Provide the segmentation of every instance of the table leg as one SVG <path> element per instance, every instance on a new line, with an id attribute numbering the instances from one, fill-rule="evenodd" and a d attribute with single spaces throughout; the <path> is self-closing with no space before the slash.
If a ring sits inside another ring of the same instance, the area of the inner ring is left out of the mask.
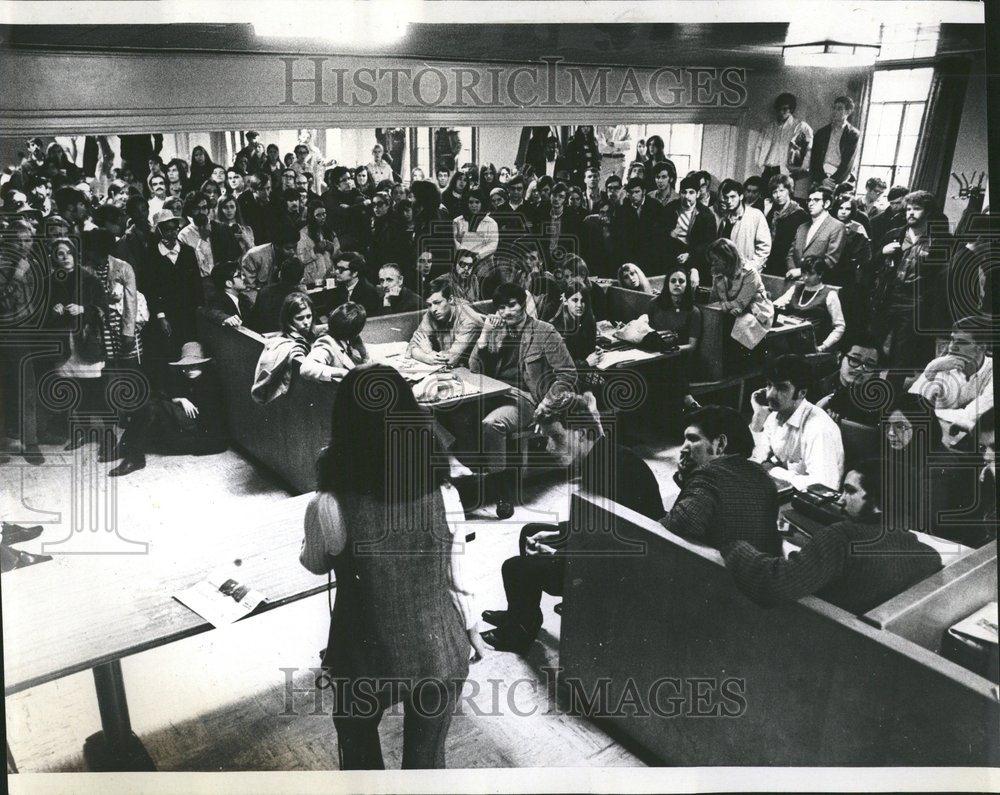
<path id="1" fill-rule="evenodd" d="M 93 672 L 102 726 L 102 730 L 88 737 L 84 744 L 83 753 L 87 769 L 93 772 L 132 772 L 155 771 L 155 764 L 137 736 L 132 732 L 120 660 L 116 660 L 93 668 Z"/>

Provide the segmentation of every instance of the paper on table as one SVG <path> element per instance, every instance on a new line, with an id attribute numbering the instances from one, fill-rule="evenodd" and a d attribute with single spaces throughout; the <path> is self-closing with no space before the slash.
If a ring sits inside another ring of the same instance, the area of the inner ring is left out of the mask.
<path id="1" fill-rule="evenodd" d="M 209 573 L 206 579 L 172 596 L 216 627 L 228 625 L 253 612 L 265 599 L 264 595 L 241 582 L 240 577 L 241 572 L 236 566 L 222 566 Z"/>
<path id="2" fill-rule="evenodd" d="M 596 366 L 597 370 L 606 370 L 619 364 L 636 362 L 656 357 L 657 353 L 645 351 L 635 348 L 627 348 L 621 350 L 605 351 Z"/>
<path id="3" fill-rule="evenodd" d="M 396 364 L 385 360 L 404 356 L 408 345 L 407 341 L 396 341 L 398 342 L 380 343 L 373 343 L 365 345 L 372 360 L 394 365 Z"/>

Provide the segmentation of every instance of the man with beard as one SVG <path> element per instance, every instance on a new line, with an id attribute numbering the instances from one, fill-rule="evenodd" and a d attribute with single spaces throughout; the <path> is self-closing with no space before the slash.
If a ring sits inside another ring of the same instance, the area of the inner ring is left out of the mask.
<path id="1" fill-rule="evenodd" d="M 735 541 L 747 542 L 754 550 L 780 556 L 782 545 L 777 529 L 778 499 L 776 486 L 759 464 L 749 460 L 753 447 L 753 439 L 744 421 L 736 411 L 727 407 L 705 406 L 688 416 L 675 479 L 681 490 L 662 524 L 670 531 L 693 542 L 722 548 Z"/>
<path id="2" fill-rule="evenodd" d="M 244 222 L 253 230 L 255 243 L 259 245 L 272 242 L 274 238 L 274 219 L 271 207 L 271 184 L 270 180 L 257 174 L 251 174 L 247 179 L 247 189 L 236 199 Z"/>

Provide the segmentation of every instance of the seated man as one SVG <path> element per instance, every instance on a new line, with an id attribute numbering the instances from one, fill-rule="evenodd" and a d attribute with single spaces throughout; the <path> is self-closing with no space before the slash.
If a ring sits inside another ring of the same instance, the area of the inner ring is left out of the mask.
<path id="1" fill-rule="evenodd" d="M 337 306 L 350 302 L 361 305 L 364 309 L 367 316 L 374 317 L 381 313 L 383 300 L 379 290 L 362 276 L 367 264 L 364 256 L 355 252 L 342 251 L 337 255 L 334 267 L 337 284 L 334 293 L 333 305 Z"/>
<path id="2" fill-rule="evenodd" d="M 767 386 L 755 392 L 752 397 L 754 414 L 750 429 L 758 435 L 752 459 L 762 464 L 772 477 L 788 482 L 795 488 L 804 491 L 809 485 L 820 484 L 834 490 L 839 490 L 844 464 L 844 453 L 840 429 L 824 411 L 805 399 L 811 371 L 805 359 L 799 355 L 787 354 L 776 358 L 766 369 Z"/>
<path id="3" fill-rule="evenodd" d="M 556 397 L 560 392 L 572 390 L 576 382 L 575 366 L 561 336 L 551 324 L 530 317 L 526 312 L 527 294 L 524 288 L 512 283 L 498 285 L 493 297 L 496 313 L 487 317 L 470 358 L 470 369 L 508 383 L 512 386 L 507 404 L 493 410 L 482 421 L 484 432 L 484 451 L 492 460 L 498 483 L 497 517 L 504 520 L 513 514 L 513 471 L 507 469 L 507 448 L 514 436 L 530 426 L 535 409 L 544 397 Z"/>
<path id="4" fill-rule="evenodd" d="M 295 257 L 298 238 L 298 231 L 278 231 L 273 242 L 256 246 L 245 253 L 241 261 L 242 275 L 245 286 L 243 292 L 251 301 L 255 301 L 258 293 L 263 287 L 274 282 L 276 275 L 284 262 Z"/>
<path id="5" fill-rule="evenodd" d="M 880 419 L 878 405 L 880 396 L 891 393 L 891 387 L 886 381 L 881 385 L 885 392 L 868 382 L 878 379 L 879 352 L 877 344 L 872 340 L 859 338 L 842 357 L 839 371 L 824 383 L 829 391 L 815 404 L 822 409 L 837 423 L 842 419 L 874 427 L 878 425 Z"/>
<path id="6" fill-rule="evenodd" d="M 426 303 L 428 308 L 412 338 L 407 349 L 407 355 L 416 360 L 428 364 L 446 364 L 453 367 L 468 365 L 469 355 L 483 327 L 483 317 L 464 302 L 457 300 L 452 291 L 451 281 L 448 275 L 438 277 L 431 282 Z"/>
<path id="7" fill-rule="evenodd" d="M 379 282 L 378 287 L 382 293 L 383 315 L 420 310 L 420 300 L 417 294 L 404 285 L 403 277 L 400 267 L 394 263 L 386 263 L 380 269 L 378 275 Z"/>
<path id="8" fill-rule="evenodd" d="M 931 361 L 910 388 L 910 392 L 923 396 L 938 410 L 948 410 L 940 415 L 951 423 L 950 436 L 972 431 L 981 415 L 993 406 L 993 381 L 992 358 L 986 356 L 987 342 L 981 335 L 987 330 L 979 318 L 969 317 L 957 321 L 953 326 L 946 354 Z"/>
<path id="9" fill-rule="evenodd" d="M 199 342 L 187 342 L 182 347 L 181 358 L 170 363 L 173 381 L 163 393 L 153 396 L 129 417 L 127 426 L 114 453 L 107 460 L 124 459 L 107 474 L 111 477 L 125 476 L 146 466 L 145 453 L 152 451 L 168 454 L 201 455 L 223 452 L 227 447 L 225 420 L 220 392 L 213 371 L 208 367 L 212 360 L 205 355 Z"/>
<path id="10" fill-rule="evenodd" d="M 279 270 L 277 283 L 264 286 L 258 293 L 252 309 L 250 325 L 256 331 L 260 333 L 279 331 L 281 327 L 280 318 L 282 305 L 287 297 L 293 293 L 302 292 L 303 264 L 296 256 L 283 262 Z"/>
<path id="11" fill-rule="evenodd" d="M 744 421 L 734 409 L 717 406 L 708 406 L 697 410 L 688 417 L 675 480 L 682 488 L 669 513 L 661 522 L 668 530 L 691 541 L 720 548 L 736 539 L 748 542 L 752 547 L 771 554 L 780 554 L 781 542 L 777 529 L 778 499 L 775 483 L 758 464 L 748 460 L 753 449 L 753 439 Z"/>
<path id="12" fill-rule="evenodd" d="M 240 326 L 249 318 L 253 305 L 243 292 L 245 285 L 239 263 L 233 262 L 224 262 L 216 265 L 208 278 L 211 287 L 206 298 L 206 314 L 212 321 L 225 326 Z"/>
<path id="13" fill-rule="evenodd" d="M 851 613 L 862 615 L 942 568 L 940 556 L 934 549 L 920 542 L 912 532 L 885 528 L 880 511 L 881 463 L 870 459 L 847 473 L 838 503 L 845 520 L 818 530 L 798 552 L 791 552 L 786 560 L 779 553 L 765 554 L 743 541 L 731 541 L 721 548 L 725 561 L 740 588 L 754 601 L 767 606 L 813 594 Z"/>
<path id="14" fill-rule="evenodd" d="M 559 458 L 561 464 L 567 467 L 571 476 L 582 475 L 581 489 L 595 495 L 605 497 L 652 519 L 659 519 L 663 512 L 663 503 L 655 477 L 646 463 L 629 449 L 615 444 L 605 435 L 593 395 L 567 392 L 551 401 L 543 401 L 535 414 L 535 421 L 548 440 L 548 451 Z M 567 521 L 556 525 L 529 523 L 522 529 L 519 542 L 520 554 L 505 561 L 501 569 L 508 605 L 507 610 L 486 610 L 482 618 L 498 627 L 482 634 L 483 639 L 497 650 L 524 653 L 533 641 L 542 624 L 540 605 L 542 590 L 554 596 L 563 594 L 564 552 L 571 524 Z"/>

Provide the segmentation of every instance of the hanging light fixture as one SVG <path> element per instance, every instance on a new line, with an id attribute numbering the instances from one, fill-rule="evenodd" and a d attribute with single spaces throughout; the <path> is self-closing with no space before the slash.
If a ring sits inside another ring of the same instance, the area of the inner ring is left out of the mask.
<path id="1" fill-rule="evenodd" d="M 870 66 L 874 64 L 881 48 L 879 44 L 852 43 L 829 40 L 787 45 L 781 47 L 785 66 L 844 67 Z"/>

